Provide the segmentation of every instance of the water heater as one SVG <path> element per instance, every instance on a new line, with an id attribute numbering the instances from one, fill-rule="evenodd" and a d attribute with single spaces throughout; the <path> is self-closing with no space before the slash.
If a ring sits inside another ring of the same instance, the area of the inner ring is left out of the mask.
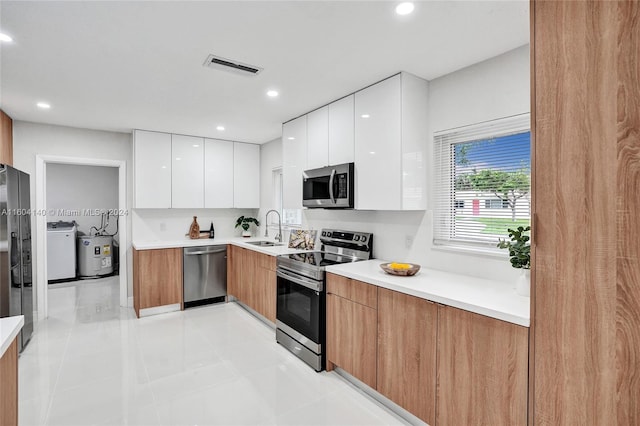
<path id="1" fill-rule="evenodd" d="M 79 236 L 77 245 L 78 249 L 78 268 L 80 277 L 92 277 L 106 275 L 113 272 L 113 243 L 113 236 Z"/>

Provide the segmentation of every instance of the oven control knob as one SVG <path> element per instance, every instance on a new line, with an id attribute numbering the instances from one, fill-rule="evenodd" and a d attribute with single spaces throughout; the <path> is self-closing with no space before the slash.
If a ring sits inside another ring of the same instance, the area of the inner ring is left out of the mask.
<path id="1" fill-rule="evenodd" d="M 327 232 L 326 234 L 326 231 L 322 231 L 322 235 L 321 233 L 322 236 L 326 236 Z"/>
<path id="2" fill-rule="evenodd" d="M 361 240 L 363 243 L 366 242 L 367 237 L 366 236 L 362 236 L 361 239 Z"/>
<path id="3" fill-rule="evenodd" d="M 331 237 L 331 232 L 327 232 L 326 235 L 327 237 Z"/>

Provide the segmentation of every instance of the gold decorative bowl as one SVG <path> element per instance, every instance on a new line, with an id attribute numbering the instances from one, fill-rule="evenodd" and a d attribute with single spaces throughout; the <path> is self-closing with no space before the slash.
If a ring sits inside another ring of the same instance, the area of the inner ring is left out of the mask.
<path id="1" fill-rule="evenodd" d="M 395 268 L 390 266 L 397 262 L 392 262 L 390 263 L 384 263 L 380 264 L 381 269 L 382 269 L 387 273 L 392 275 L 401 276 L 412 276 L 416 274 L 420 269 L 420 265 L 416 264 L 412 264 L 406 263 L 403 265 L 409 265 L 409 268 Z"/>

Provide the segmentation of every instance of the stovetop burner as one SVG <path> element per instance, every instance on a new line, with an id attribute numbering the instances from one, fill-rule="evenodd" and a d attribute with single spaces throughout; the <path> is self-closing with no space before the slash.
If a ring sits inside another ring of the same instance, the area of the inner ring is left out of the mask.
<path id="1" fill-rule="evenodd" d="M 315 251 L 317 252 L 308 252 L 292 254 L 288 255 L 288 258 L 294 261 L 301 262 L 310 265 L 320 267 L 331 265 L 346 263 L 350 263 L 359 260 L 353 256 L 339 255 L 334 253 Z"/>
<path id="2" fill-rule="evenodd" d="M 324 270 L 326 266 L 354 262 L 360 260 L 365 260 L 371 258 L 373 234 L 366 233 L 323 229 L 320 238 L 321 244 L 321 251 L 305 252 L 278 256 L 277 261 L 277 268 L 291 271 L 308 277 L 313 279 L 320 280 L 324 279 Z"/>

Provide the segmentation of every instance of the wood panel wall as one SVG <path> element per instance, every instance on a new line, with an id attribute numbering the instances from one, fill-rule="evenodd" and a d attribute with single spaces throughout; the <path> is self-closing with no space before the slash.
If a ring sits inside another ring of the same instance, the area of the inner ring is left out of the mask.
<path id="1" fill-rule="evenodd" d="M 16 336 L 4 354 L 0 359 L 0 426 L 18 426 L 18 340 Z"/>
<path id="2" fill-rule="evenodd" d="M 0 163 L 2 164 L 13 165 L 13 143 L 12 120 L 7 114 L 0 110 Z"/>
<path id="3" fill-rule="evenodd" d="M 639 61 L 640 45 L 640 4 L 636 2 L 618 2 L 617 19 L 618 25 L 616 57 L 617 73 L 617 177 L 616 181 L 617 195 L 616 200 L 617 214 L 616 293 L 616 332 L 617 398 L 616 402 L 618 425 L 640 425 L 640 223 L 640 65 Z"/>
<path id="4" fill-rule="evenodd" d="M 613 425 L 640 425 L 640 224 L 640 95 L 638 54 L 640 50 L 640 2 L 533 1 L 531 8 L 532 40 L 533 193 L 534 235 L 532 253 L 532 309 L 530 391 L 531 423 L 538 425 Z"/>

